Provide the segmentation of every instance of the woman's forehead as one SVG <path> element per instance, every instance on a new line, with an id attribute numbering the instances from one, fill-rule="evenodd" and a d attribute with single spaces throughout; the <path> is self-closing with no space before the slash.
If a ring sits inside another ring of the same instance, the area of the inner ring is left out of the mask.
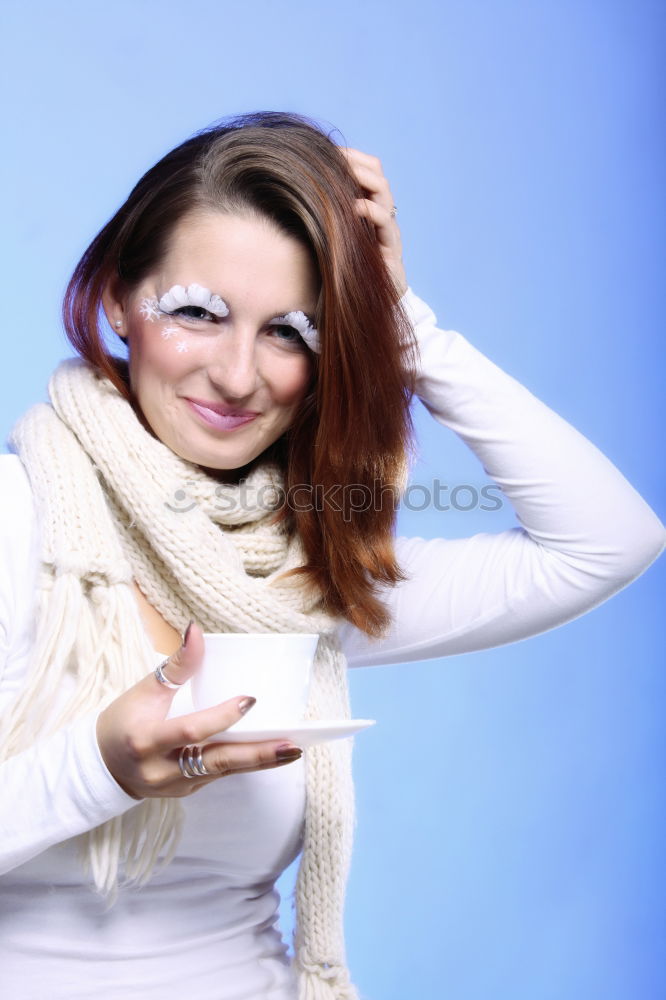
<path id="1" fill-rule="evenodd" d="M 251 297 L 255 301 L 282 299 L 284 308 L 292 309 L 297 306 L 307 313 L 314 310 L 320 282 L 309 252 L 300 241 L 285 233 L 269 220 L 260 216 L 201 211 L 184 217 L 174 229 L 165 255 L 158 269 L 150 276 L 150 280 L 163 287 L 154 290 L 163 295 L 171 286 L 198 284 L 218 295 L 231 305 L 230 299 L 236 299 L 239 306 Z"/>

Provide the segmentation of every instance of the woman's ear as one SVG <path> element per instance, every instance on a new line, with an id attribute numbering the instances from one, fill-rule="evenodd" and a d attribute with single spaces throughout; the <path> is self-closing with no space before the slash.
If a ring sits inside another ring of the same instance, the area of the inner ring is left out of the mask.
<path id="1" fill-rule="evenodd" d="M 122 283 L 119 277 L 113 276 L 107 283 L 102 293 L 101 301 L 108 322 L 111 327 L 121 338 L 126 339 L 127 335 L 126 310 L 127 296 L 122 287 Z"/>

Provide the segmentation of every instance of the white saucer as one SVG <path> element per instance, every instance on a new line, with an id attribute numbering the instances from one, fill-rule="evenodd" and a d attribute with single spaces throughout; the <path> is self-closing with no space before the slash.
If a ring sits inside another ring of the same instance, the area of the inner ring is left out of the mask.
<path id="1" fill-rule="evenodd" d="M 272 728 L 262 728 L 237 730 L 233 728 L 217 734 L 208 740 L 232 743 L 256 742 L 279 739 L 289 740 L 302 747 L 310 746 L 323 742 L 348 737 L 375 724 L 376 720 L 362 719 L 347 720 L 289 722 L 284 724 L 277 723 Z"/>

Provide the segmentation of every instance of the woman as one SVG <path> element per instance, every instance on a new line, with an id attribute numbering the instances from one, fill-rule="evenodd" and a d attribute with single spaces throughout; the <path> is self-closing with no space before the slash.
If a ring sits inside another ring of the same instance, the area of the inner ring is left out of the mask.
<path id="1" fill-rule="evenodd" d="M 1 586 L 3 770 L 0 972 L 9 997 L 65 996 L 235 998 L 348 998 L 357 996 L 345 964 L 341 914 L 354 825 L 349 740 L 302 750 L 278 740 L 246 744 L 205 743 L 252 709 L 252 691 L 203 712 L 193 712 L 188 682 L 202 660 L 202 631 L 320 632 L 308 715 L 323 719 L 349 717 L 346 666 L 440 656 L 510 642 L 562 624 L 599 604 L 640 575 L 664 548 L 664 526 L 610 462 L 572 428 L 455 332 L 438 330 L 432 312 L 407 288 L 393 203 L 378 161 L 354 150 L 340 150 L 312 124 L 294 116 L 266 114 L 237 119 L 188 139 L 150 170 L 85 252 L 64 300 L 66 329 L 82 360 L 64 362 L 50 380 L 50 403 L 30 409 L 11 433 L 15 455 L 3 457 Z M 394 497 L 402 486 L 410 438 L 409 403 L 414 388 L 433 416 L 467 442 L 516 508 L 523 528 L 458 540 L 394 540 Z M 301 850 L 293 965 L 277 928 L 276 878 Z M 103 317 L 128 347 L 127 363 L 109 354 L 99 329 Z M 602 487 L 604 512 L 593 502 Z"/>

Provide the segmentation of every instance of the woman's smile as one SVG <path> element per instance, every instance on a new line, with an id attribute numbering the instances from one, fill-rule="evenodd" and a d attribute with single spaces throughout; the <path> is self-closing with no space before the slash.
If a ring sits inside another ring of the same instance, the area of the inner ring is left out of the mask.
<path id="1" fill-rule="evenodd" d="M 186 402 L 194 413 L 209 426 L 222 432 L 230 432 L 246 426 L 260 415 L 255 411 L 246 411 L 233 407 L 227 407 L 222 404 L 184 397 Z"/>

